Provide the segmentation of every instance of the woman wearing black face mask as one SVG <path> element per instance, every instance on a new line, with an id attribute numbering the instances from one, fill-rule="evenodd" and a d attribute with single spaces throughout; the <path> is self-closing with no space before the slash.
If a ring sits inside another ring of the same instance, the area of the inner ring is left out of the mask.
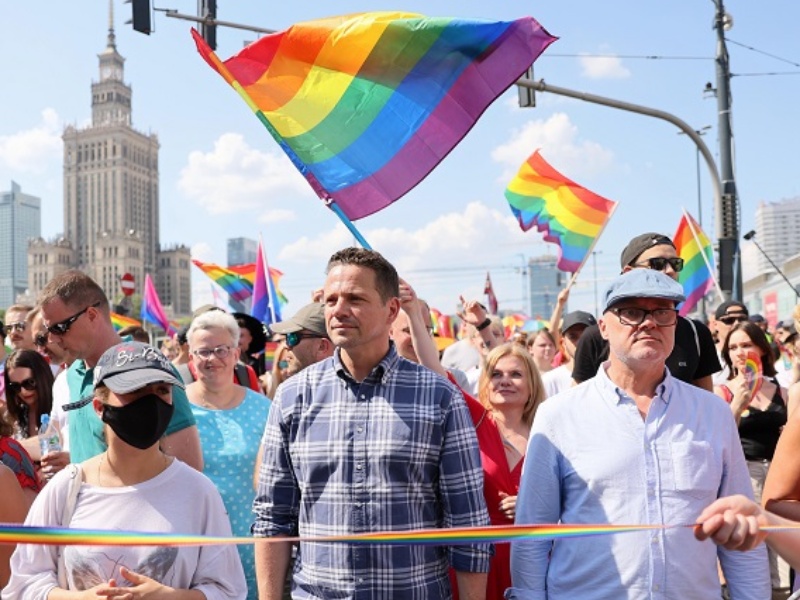
<path id="1" fill-rule="evenodd" d="M 134 342 L 116 345 L 104 353 L 94 370 L 93 407 L 103 422 L 108 451 L 81 464 L 79 469 L 67 468 L 57 474 L 35 501 L 26 520 L 27 525 L 227 536 L 232 534 L 222 501 L 214 485 L 203 475 L 161 451 L 158 443 L 172 415 L 172 387 L 183 385 L 166 358 L 152 346 Z M 238 600 L 246 597 L 246 586 L 236 546 L 170 547 L 45 546 L 21 544 L 12 557 L 12 576 L 2 598 L 46 597 L 52 600 L 71 597 L 67 591 L 90 591 L 96 596 L 157 597 L 195 598 L 212 597 Z M 74 510 L 65 509 L 73 496 Z"/>

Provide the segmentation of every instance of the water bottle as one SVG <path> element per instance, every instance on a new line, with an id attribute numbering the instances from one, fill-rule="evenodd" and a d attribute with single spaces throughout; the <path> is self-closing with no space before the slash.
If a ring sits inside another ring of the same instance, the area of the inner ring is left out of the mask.
<path id="1" fill-rule="evenodd" d="M 44 456 L 50 452 L 60 452 L 62 448 L 60 432 L 56 424 L 50 420 L 50 414 L 45 414 L 41 416 L 41 425 L 39 429 L 39 440 L 41 456 Z"/>

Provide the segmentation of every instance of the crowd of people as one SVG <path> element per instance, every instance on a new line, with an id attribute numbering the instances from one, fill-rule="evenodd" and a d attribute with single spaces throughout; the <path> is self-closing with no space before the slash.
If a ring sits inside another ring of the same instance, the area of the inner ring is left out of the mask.
<path id="1" fill-rule="evenodd" d="M 291 317 L 266 327 L 248 315 L 206 306 L 196 310 L 190 323 L 156 348 L 143 328 L 115 331 L 104 291 L 84 273 L 69 270 L 50 281 L 34 305 L 6 308 L 0 347 L 2 414 L 0 421 L 0 522 L 39 526 L 257 538 L 252 544 L 189 546 L 21 545 L 0 548 L 1 598 L 316 598 L 535 599 L 702 598 L 767 599 L 791 586 L 789 566 L 800 566 L 800 533 L 763 529 L 800 522 L 800 337 L 793 317 L 772 327 L 737 300 L 722 302 L 705 321 L 679 316 L 677 306 L 686 298 L 676 276 L 684 266 L 670 237 L 647 232 L 632 239 L 621 252 L 621 272 L 604 293 L 600 314 L 567 311 L 569 289 L 560 292 L 549 327 L 532 333 L 510 332 L 476 299 L 461 298 L 460 339 L 446 348 L 434 333 L 429 307 L 386 259 L 372 250 L 346 248 L 330 257 L 321 290 Z M 371 533 L 513 525 L 647 525 L 653 528 L 619 534 L 489 543 L 395 544 L 341 542 L 327 538 Z M 263 359 L 268 339 L 279 344 L 270 369 Z M 57 448 L 41 430 L 49 422 L 58 434 Z"/>

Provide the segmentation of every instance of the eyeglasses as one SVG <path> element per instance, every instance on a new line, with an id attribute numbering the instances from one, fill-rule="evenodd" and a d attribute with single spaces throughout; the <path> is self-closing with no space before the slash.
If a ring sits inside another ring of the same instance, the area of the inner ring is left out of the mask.
<path id="1" fill-rule="evenodd" d="M 285 343 L 288 348 L 291 349 L 298 345 L 303 339 L 320 339 L 328 337 L 315 334 L 305 334 L 298 332 L 292 332 L 286 334 L 285 339 Z"/>
<path id="2" fill-rule="evenodd" d="M 46 347 L 48 343 L 48 332 L 44 332 L 39 334 L 34 337 L 34 342 L 35 346 L 42 348 Z"/>
<path id="3" fill-rule="evenodd" d="M 10 333 L 13 332 L 24 332 L 26 328 L 26 321 L 20 321 L 5 325 L 6 331 Z"/>
<path id="4" fill-rule="evenodd" d="M 619 318 L 621 324 L 628 326 L 638 326 L 642 324 L 649 314 L 651 315 L 656 325 L 660 327 L 668 327 L 676 324 L 677 320 L 677 309 L 669 309 L 665 308 L 649 310 L 633 307 L 623 307 L 609 310 Z"/>
<path id="5" fill-rule="evenodd" d="M 641 263 L 636 263 L 635 266 L 642 267 L 646 267 L 658 271 L 664 271 L 668 265 L 676 272 L 682 271 L 684 267 L 684 259 L 677 257 L 668 258 L 664 257 L 654 257 L 648 259 Z"/>
<path id="6" fill-rule="evenodd" d="M 16 393 L 22 388 L 29 391 L 34 391 L 38 388 L 36 382 L 34 378 L 29 378 L 19 382 L 9 382 L 8 386 L 8 390 L 13 393 Z"/>
<path id="7" fill-rule="evenodd" d="M 91 308 L 97 308 L 102 303 L 98 302 L 86 307 L 72 316 L 62 321 L 46 327 L 47 331 L 53 335 L 62 336 L 66 335 L 74 323 L 85 313 Z"/>
<path id="8" fill-rule="evenodd" d="M 227 358 L 231 352 L 232 348 L 226 345 L 221 345 L 210 349 L 208 348 L 202 348 L 191 351 L 194 355 L 206 361 L 210 359 L 213 356 L 221 360 Z"/>
<path id="9" fill-rule="evenodd" d="M 748 317 L 743 315 L 732 315 L 720 317 L 717 321 L 721 322 L 726 325 L 729 326 L 748 321 Z"/>

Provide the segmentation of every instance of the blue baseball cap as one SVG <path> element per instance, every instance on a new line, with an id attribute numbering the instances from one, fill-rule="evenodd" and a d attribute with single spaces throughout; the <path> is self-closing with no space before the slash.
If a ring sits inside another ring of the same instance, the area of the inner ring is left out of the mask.
<path id="1" fill-rule="evenodd" d="M 603 313 L 621 300 L 631 298 L 657 298 L 670 300 L 678 304 L 686 299 L 681 284 L 659 271 L 643 268 L 630 270 L 614 279 L 604 294 Z"/>

